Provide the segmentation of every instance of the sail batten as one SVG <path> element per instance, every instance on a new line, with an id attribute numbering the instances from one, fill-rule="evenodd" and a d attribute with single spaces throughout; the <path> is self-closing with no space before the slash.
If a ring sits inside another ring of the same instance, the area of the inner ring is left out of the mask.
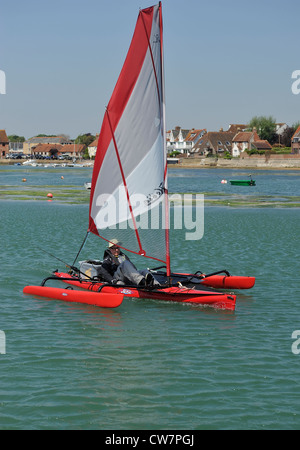
<path id="1" fill-rule="evenodd" d="M 90 211 L 89 230 L 106 240 L 117 239 L 123 243 L 122 247 L 132 252 L 169 264 L 168 221 L 168 209 L 166 163 L 164 86 L 161 3 L 140 11 L 131 44 L 120 75 L 105 113 L 99 138 L 92 181 Z"/>

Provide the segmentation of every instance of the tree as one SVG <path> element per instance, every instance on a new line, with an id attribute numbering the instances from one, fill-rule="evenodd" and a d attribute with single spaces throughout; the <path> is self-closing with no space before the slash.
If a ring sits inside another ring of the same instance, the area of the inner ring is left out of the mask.
<path id="1" fill-rule="evenodd" d="M 95 136 L 90 133 L 86 133 L 86 134 L 79 135 L 75 140 L 75 143 L 78 144 L 82 144 L 86 146 L 87 147 L 95 140 Z"/>
<path id="2" fill-rule="evenodd" d="M 23 136 L 13 135 L 9 135 L 8 138 L 9 142 L 25 142 L 25 137 Z"/>
<path id="3" fill-rule="evenodd" d="M 253 131 L 253 128 L 256 128 L 258 134 L 261 140 L 266 140 L 270 142 L 270 144 L 271 144 L 275 143 L 277 139 L 276 130 L 276 120 L 271 116 L 268 117 L 264 116 L 256 116 L 251 119 L 249 126 L 249 130 Z"/>
<path id="4" fill-rule="evenodd" d="M 280 143 L 285 147 L 291 147 L 291 141 L 292 137 L 298 128 L 300 124 L 300 123 L 296 123 L 291 126 L 292 127 L 287 127 L 284 131 L 280 139 Z"/>

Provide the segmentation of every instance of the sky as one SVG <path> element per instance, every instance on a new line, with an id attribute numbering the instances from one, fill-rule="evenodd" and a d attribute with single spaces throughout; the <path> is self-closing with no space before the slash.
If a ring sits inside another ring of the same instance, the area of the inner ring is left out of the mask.
<path id="1" fill-rule="evenodd" d="M 300 0 L 238 0 L 163 0 L 164 39 L 167 130 L 179 126 L 186 128 L 205 128 L 209 131 L 225 130 L 233 123 L 246 124 L 255 116 L 273 116 L 277 122 L 284 122 L 290 125 L 300 121 L 300 96 L 292 93 L 292 73 L 300 69 L 299 47 Z M 5 129 L 8 135 L 15 134 L 29 138 L 37 134 L 65 134 L 73 138 L 84 133 L 99 133 L 104 113 L 124 62 L 130 44 L 139 10 L 155 3 L 150 0 L 22 0 L 0 0 L 0 69 L 6 75 L 6 93 L 0 96 L 0 129 Z"/>

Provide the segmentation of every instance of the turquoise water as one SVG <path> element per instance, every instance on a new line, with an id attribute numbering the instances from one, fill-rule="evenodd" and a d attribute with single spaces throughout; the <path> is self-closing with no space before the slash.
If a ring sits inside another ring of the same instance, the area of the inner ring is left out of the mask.
<path id="1" fill-rule="evenodd" d="M 39 250 L 39 246 L 68 263 L 73 260 L 84 237 L 88 220 L 88 205 L 70 205 L 59 202 L 9 201 L 0 201 L 1 225 L 1 278 L 0 329 L 6 334 L 6 354 L 0 354 L 0 429 L 69 429 L 144 430 L 257 429 L 298 429 L 300 425 L 300 356 L 292 353 L 292 333 L 300 328 L 299 248 L 300 208 L 256 208 L 206 207 L 205 212 L 205 234 L 201 241 L 184 241 L 182 230 L 171 231 L 172 266 L 174 270 L 190 271 L 201 270 L 208 272 L 226 268 L 233 274 L 257 276 L 256 286 L 251 291 L 239 291 L 236 312 L 229 312 L 194 306 L 164 303 L 151 300 L 125 299 L 121 307 L 112 310 L 34 298 L 22 295 L 22 290 L 25 284 L 38 284 L 55 269 L 64 269 L 64 265 Z M 221 195 L 226 187 L 220 184 L 220 179 L 240 178 L 239 171 L 198 170 L 170 170 L 170 191 L 175 192 L 214 192 Z M 255 172 L 259 193 L 279 197 L 300 195 L 299 171 Z M 71 169 L 63 174 L 70 184 L 80 186 L 91 177 L 88 169 Z M 27 180 L 33 184 L 55 185 L 62 171 L 46 172 L 34 172 L 35 181 Z M 96 237 L 90 237 L 81 257 L 102 257 L 103 247 Z M 12 169 L 0 172 L 0 185 L 18 185 L 23 172 Z M 253 195 L 253 191 L 243 191 L 242 196 Z"/>

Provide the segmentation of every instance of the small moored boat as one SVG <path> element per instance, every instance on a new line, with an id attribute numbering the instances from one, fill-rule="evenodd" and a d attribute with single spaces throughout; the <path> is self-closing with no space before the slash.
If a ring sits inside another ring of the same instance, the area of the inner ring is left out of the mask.
<path id="1" fill-rule="evenodd" d="M 231 185 L 244 186 L 256 186 L 256 181 L 252 179 L 252 175 L 249 175 L 250 179 L 248 180 L 230 180 Z"/>

